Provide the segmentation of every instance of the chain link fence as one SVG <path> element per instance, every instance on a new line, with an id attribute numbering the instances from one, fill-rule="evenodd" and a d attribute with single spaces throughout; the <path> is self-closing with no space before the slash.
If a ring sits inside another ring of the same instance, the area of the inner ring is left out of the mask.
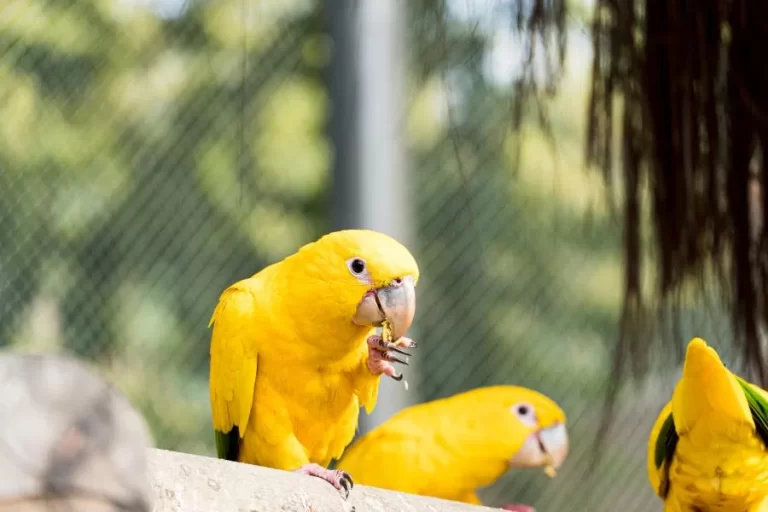
<path id="1" fill-rule="evenodd" d="M 331 49 L 323 3 L 307 0 L 271 2 L 155 0 L 5 0 L 0 11 L 0 343 L 18 350 L 70 352 L 97 363 L 143 412 L 161 448 L 213 454 L 207 382 L 210 315 L 222 289 L 331 229 L 328 196 L 333 153 L 325 131 L 330 106 L 325 74 Z M 620 230 L 610 217 L 599 181 L 581 168 L 590 57 L 586 6 L 573 1 L 568 27 L 569 52 L 559 94 L 548 107 L 554 143 L 533 122 L 511 131 L 514 73 L 520 52 L 501 2 L 409 0 L 407 25 L 409 72 L 408 149 L 416 241 L 412 248 L 423 271 L 419 299 L 416 390 L 425 401 L 484 385 L 510 383 L 538 389 L 558 401 L 568 414 L 573 452 L 555 481 L 538 472 L 512 472 L 480 495 L 488 505 L 526 501 L 541 510 L 650 511 L 662 509 L 646 481 L 645 458 L 647 434 L 662 403 L 671 394 L 674 372 L 623 393 L 613 430 L 595 445 L 621 299 Z M 714 344 L 728 336 L 722 317 L 701 313 L 682 326 L 681 336 L 707 333 Z M 593 474 L 587 471 L 596 455 L 603 461 Z"/>

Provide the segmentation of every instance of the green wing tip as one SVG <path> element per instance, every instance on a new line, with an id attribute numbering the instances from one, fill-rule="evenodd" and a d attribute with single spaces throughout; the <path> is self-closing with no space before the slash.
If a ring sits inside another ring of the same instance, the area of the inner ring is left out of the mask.
<path id="1" fill-rule="evenodd" d="M 669 414 L 661 428 L 655 446 L 655 455 L 654 459 L 656 467 L 659 469 L 666 459 L 671 459 L 677 444 L 678 438 L 672 414 Z"/>
<path id="2" fill-rule="evenodd" d="M 660 473 L 660 480 L 658 493 L 662 498 L 666 497 L 669 490 L 669 471 L 679 438 L 674 423 L 673 415 L 670 413 L 663 424 L 656 442 L 654 458 L 655 464 Z"/>
<path id="3" fill-rule="evenodd" d="M 736 379 L 744 392 L 753 420 L 755 424 L 757 433 L 762 440 L 765 446 L 768 447 L 768 403 L 759 393 L 752 389 L 748 383 L 741 378 L 737 377 Z"/>
<path id="4" fill-rule="evenodd" d="M 234 426 L 229 432 L 225 433 L 215 429 L 215 438 L 216 450 L 218 458 L 228 460 L 237 461 L 239 453 L 239 430 L 237 426 Z"/>
<path id="5" fill-rule="evenodd" d="M 660 490 L 662 497 L 666 495 L 668 488 L 668 474 L 672 458 L 679 438 L 676 431 L 673 417 L 671 413 L 666 419 L 663 424 L 656 442 L 654 461 L 657 468 L 662 471 Z M 736 375 L 736 379 L 744 393 L 758 434 L 768 448 L 768 402 L 745 381 Z"/>

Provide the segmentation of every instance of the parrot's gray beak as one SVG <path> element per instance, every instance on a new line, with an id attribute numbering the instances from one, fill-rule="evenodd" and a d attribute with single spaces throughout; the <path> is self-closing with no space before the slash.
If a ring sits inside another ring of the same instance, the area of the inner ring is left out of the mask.
<path id="1" fill-rule="evenodd" d="M 369 291 L 358 306 L 353 322 L 358 325 L 365 326 L 381 326 L 384 320 L 388 320 L 391 326 L 393 340 L 398 340 L 407 332 L 413 321 L 415 314 L 415 285 L 413 277 L 406 276 L 395 280 L 389 286 Z"/>
<path id="2" fill-rule="evenodd" d="M 510 461 L 510 466 L 516 468 L 529 468 L 546 467 L 550 476 L 554 476 L 553 470 L 559 468 L 567 457 L 569 446 L 567 430 L 564 424 L 561 423 L 542 429 L 529 436 L 523 446 Z"/>

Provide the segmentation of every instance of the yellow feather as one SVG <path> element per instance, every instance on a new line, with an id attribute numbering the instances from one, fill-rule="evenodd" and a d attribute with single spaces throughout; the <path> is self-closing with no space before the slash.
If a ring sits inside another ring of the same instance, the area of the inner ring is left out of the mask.
<path id="1" fill-rule="evenodd" d="M 403 410 L 364 436 L 347 449 L 337 466 L 351 474 L 357 483 L 421 495 L 479 504 L 475 490 L 491 484 L 507 471 L 510 461 L 536 429 L 566 423 L 565 414 L 552 400 L 532 390 L 515 386 L 492 386 L 472 390 L 443 399 L 417 405 Z M 524 402 L 534 408 L 537 420 L 536 425 L 526 425 L 513 414 L 512 406 Z"/>
<path id="2" fill-rule="evenodd" d="M 369 412 L 375 406 L 380 378 L 367 369 L 368 348 L 366 340 L 375 330 L 352 323 L 358 303 L 370 288 L 388 285 L 393 279 L 409 275 L 418 280 L 418 267 L 408 250 L 388 236 L 368 230 L 349 230 L 332 233 L 303 247 L 296 253 L 231 286 L 222 295 L 212 317 L 210 389 L 214 428 L 226 433 L 236 424 L 242 437 L 238 460 L 290 471 L 310 462 L 327 465 L 331 459 L 340 457 L 356 432 L 359 409 L 364 405 Z M 364 258 L 373 284 L 367 285 L 353 278 L 345 262 L 352 257 Z"/>
<path id="3" fill-rule="evenodd" d="M 679 438 L 669 470 L 669 491 L 665 500 L 665 512 L 704 510 L 712 512 L 738 512 L 768 510 L 768 452 L 757 433 L 745 395 L 735 377 L 722 363 L 717 353 L 702 340 L 696 337 L 688 345 L 682 377 L 675 388 L 672 399 L 664 408 L 657 419 L 649 437 L 648 452 L 648 467 L 649 479 L 655 491 L 659 490 L 660 476 L 654 462 L 655 447 L 663 421 L 671 410 Z M 766 396 L 763 390 L 753 386 L 761 395 Z"/>
<path id="4" fill-rule="evenodd" d="M 210 390 L 214 428 L 227 433 L 233 426 L 243 426 L 248 424 L 257 370 L 257 358 L 256 347 L 247 331 L 237 327 L 252 317 L 255 307 L 255 299 L 248 289 L 248 283 L 242 282 L 234 284 L 224 292 L 210 322 L 214 325 L 211 346 Z M 239 433 L 244 435 L 244 428 Z"/>

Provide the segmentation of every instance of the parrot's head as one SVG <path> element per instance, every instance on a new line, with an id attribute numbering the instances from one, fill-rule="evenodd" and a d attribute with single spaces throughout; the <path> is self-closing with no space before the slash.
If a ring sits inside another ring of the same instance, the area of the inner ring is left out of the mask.
<path id="1" fill-rule="evenodd" d="M 736 425 L 749 425 L 754 429 L 754 424 L 745 394 L 735 376 L 725 367 L 716 351 L 700 338 L 695 338 L 688 344 L 681 378 L 674 390 L 672 400 L 672 413 L 676 429 L 681 436 L 687 435 L 700 421 L 704 428 L 700 430 L 713 434 L 715 430 L 723 429 L 723 435 L 730 435 Z"/>
<path id="2" fill-rule="evenodd" d="M 483 444 L 487 446 L 492 457 L 503 459 L 509 468 L 550 468 L 548 472 L 561 466 L 567 456 L 569 447 L 565 413 L 554 401 L 539 392 L 519 386 L 492 386 L 464 392 L 467 410 L 472 411 L 472 435 L 476 437 L 481 434 Z"/>
<path id="3" fill-rule="evenodd" d="M 304 310 L 301 314 L 316 325 L 325 325 L 332 331 L 331 327 L 342 325 L 351 326 L 357 329 L 379 327 L 386 319 L 391 326 L 393 339 L 397 340 L 405 334 L 413 322 L 416 304 L 415 287 L 419 278 L 419 270 L 415 259 L 404 246 L 389 236 L 370 230 L 343 230 L 330 233 L 303 247 L 293 256 L 285 260 L 286 268 L 299 282 L 296 292 Z"/>

